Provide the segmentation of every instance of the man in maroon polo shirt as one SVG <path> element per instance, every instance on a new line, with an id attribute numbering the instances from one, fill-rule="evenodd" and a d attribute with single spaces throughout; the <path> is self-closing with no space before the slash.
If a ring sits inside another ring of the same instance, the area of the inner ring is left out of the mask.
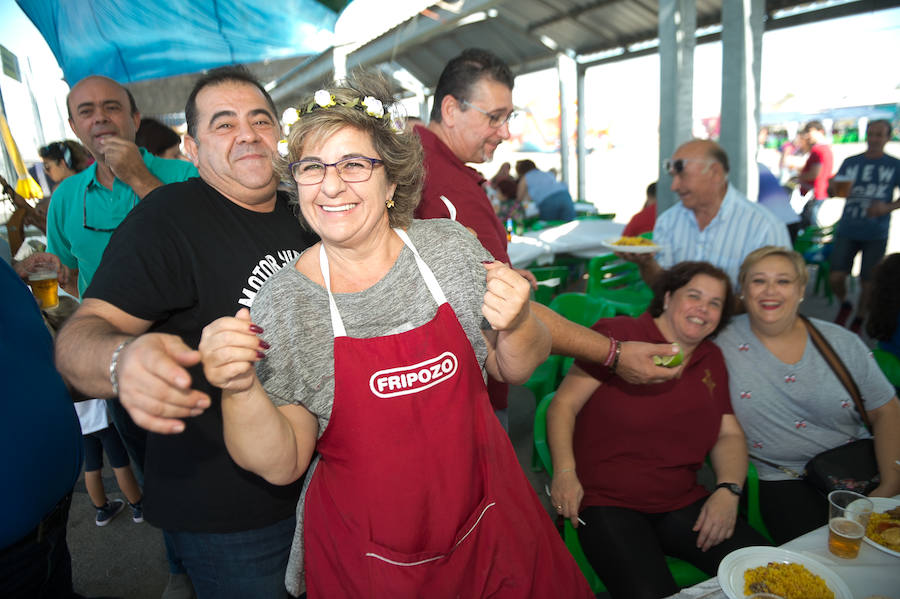
<path id="1" fill-rule="evenodd" d="M 466 163 L 482 163 L 491 159 L 498 145 L 510 137 L 508 123 L 514 112 L 512 101 L 513 76 L 507 65 L 492 52 L 471 47 L 449 62 L 440 76 L 435 92 L 431 120 L 427 127 L 416 125 L 415 130 L 421 139 L 425 155 L 425 181 L 421 201 L 415 213 L 415 218 L 451 218 L 469 228 L 496 260 L 508 263 L 506 230 L 497 217 L 482 185 L 486 180 Z M 598 333 L 569 321 L 543 306 L 532 302 L 531 307 L 553 335 L 553 353 L 601 362 L 616 352 L 617 345 Z M 617 359 L 618 371 L 627 380 L 634 382 L 657 382 L 675 377 L 681 369 L 669 370 L 652 364 L 652 354 L 678 353 L 673 347 L 638 343 L 621 344 L 621 356 Z M 488 390 L 491 402 L 502 423 L 507 426 L 507 385 L 488 378 Z M 518 271 L 534 282 L 528 271 Z"/>

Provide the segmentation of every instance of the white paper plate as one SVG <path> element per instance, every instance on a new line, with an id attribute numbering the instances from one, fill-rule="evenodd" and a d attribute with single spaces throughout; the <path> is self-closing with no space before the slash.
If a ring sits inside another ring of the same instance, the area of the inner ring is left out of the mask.
<path id="1" fill-rule="evenodd" d="M 659 252 L 663 247 L 655 244 L 651 245 L 630 246 L 624 245 L 616 245 L 615 242 L 622 238 L 619 236 L 606 239 L 601 241 L 601 245 L 606 248 L 616 252 L 640 254 L 647 253 L 654 253 Z"/>
<path id="2" fill-rule="evenodd" d="M 868 499 L 872 501 L 874 506 L 874 512 L 881 513 L 894 508 L 900 506 L 900 501 L 891 498 L 869 497 Z M 900 558 L 900 552 L 895 551 L 875 542 L 867 537 L 864 537 L 864 542 L 884 552 Z"/>
<path id="3" fill-rule="evenodd" d="M 718 570 L 718 581 L 724 592 L 729 599 L 744 599 L 744 574 L 746 570 L 765 565 L 771 562 L 794 563 L 803 565 L 812 573 L 821 577 L 837 599 L 853 599 L 853 595 L 845 583 L 836 573 L 820 562 L 809 556 L 785 549 L 759 546 L 742 548 L 727 555 L 720 563 Z"/>

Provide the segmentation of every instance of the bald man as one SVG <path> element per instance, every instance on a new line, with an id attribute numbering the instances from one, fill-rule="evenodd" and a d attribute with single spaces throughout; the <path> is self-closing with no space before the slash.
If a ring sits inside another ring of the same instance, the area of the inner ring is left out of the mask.
<path id="1" fill-rule="evenodd" d="M 654 242 L 663 247 L 658 254 L 624 254 L 625 258 L 638 264 L 643 278 L 649 285 L 663 269 L 685 260 L 698 260 L 707 261 L 723 269 L 735 284 L 740 266 L 747 254 L 760 247 L 770 245 L 791 247 L 789 236 L 785 225 L 769 210 L 755 202 L 751 202 L 728 182 L 729 163 L 727 154 L 717 143 L 706 140 L 692 140 L 680 146 L 665 165 L 671 179 L 671 190 L 678 194 L 680 201 L 657 217 L 653 234 Z"/>

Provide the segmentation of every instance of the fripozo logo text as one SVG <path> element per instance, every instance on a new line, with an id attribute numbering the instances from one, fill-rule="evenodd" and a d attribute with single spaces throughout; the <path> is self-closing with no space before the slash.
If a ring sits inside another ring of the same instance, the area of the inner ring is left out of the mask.
<path id="1" fill-rule="evenodd" d="M 370 389 L 374 395 L 383 398 L 388 398 L 406 395 L 422 391 L 450 379 L 456 372 L 458 368 L 458 360 L 452 352 L 445 352 L 434 358 L 412 365 L 377 371 L 370 378 Z"/>

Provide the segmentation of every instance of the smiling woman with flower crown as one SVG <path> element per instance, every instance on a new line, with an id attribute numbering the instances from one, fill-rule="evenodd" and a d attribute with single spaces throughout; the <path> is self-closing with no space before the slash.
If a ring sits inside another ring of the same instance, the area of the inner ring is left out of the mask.
<path id="1" fill-rule="evenodd" d="M 378 82 L 343 83 L 317 93 L 300 107 L 287 143 L 286 171 L 297 185 L 301 220 L 323 240 L 266 282 L 253 303 L 252 323 L 247 310 L 207 326 L 200 347 L 207 378 L 223 389 L 223 419 L 228 450 L 236 463 L 274 483 L 291 483 L 309 469 L 286 584 L 292 594 L 306 590 L 309 597 L 591 597 L 589 589 L 520 468 L 509 441 L 490 407 L 485 387 L 485 373 L 513 383 L 523 382 L 550 351 L 550 333 L 529 311 L 529 284 L 506 265 L 496 262 L 462 226 L 447 220 L 412 221 L 422 182 L 422 151 L 417 138 L 400 123 L 392 100 Z"/>

